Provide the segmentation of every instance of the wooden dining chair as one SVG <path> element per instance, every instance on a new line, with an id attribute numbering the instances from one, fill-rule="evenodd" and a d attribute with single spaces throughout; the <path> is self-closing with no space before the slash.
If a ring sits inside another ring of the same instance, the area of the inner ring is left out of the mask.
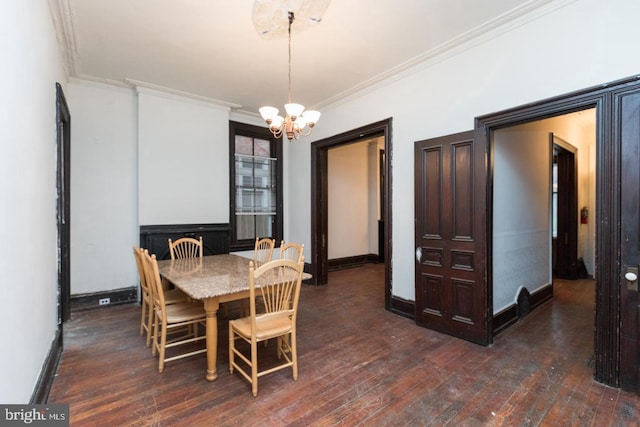
<path id="1" fill-rule="evenodd" d="M 203 256 L 203 239 L 201 235 L 198 239 L 187 237 L 180 238 L 175 241 L 169 238 L 168 241 L 171 259 L 194 258 Z"/>
<path id="2" fill-rule="evenodd" d="M 205 340 L 207 336 L 198 334 L 198 324 L 206 322 L 206 316 L 202 302 L 198 301 L 193 301 L 170 304 L 166 304 L 165 297 L 165 291 L 161 281 L 156 257 L 145 252 L 142 256 L 145 267 L 147 282 L 153 289 L 153 295 L 155 316 L 152 353 L 159 356 L 158 365 L 158 372 L 163 373 L 165 363 L 206 352 L 206 347 L 200 346 L 194 350 L 190 345 L 184 353 L 179 353 L 169 357 L 165 356 L 167 349 L 199 342 Z"/>
<path id="3" fill-rule="evenodd" d="M 153 287 L 149 285 L 142 256 L 143 254 L 148 253 L 147 249 L 139 248 L 133 244 L 133 251 L 139 275 L 141 290 L 141 308 L 140 335 L 142 336 L 146 333 L 146 346 L 150 347 L 153 331 L 153 325 L 155 317 L 154 310 Z M 188 296 L 178 289 L 173 289 L 169 290 L 165 290 L 164 298 L 166 304 L 174 304 L 188 301 Z"/>
<path id="4" fill-rule="evenodd" d="M 280 246 L 279 259 L 287 259 L 299 262 L 303 259 L 304 251 L 304 246 L 305 245 L 293 242 L 286 243 L 283 239 Z"/>
<path id="5" fill-rule="evenodd" d="M 134 245 L 132 246 L 139 277 L 141 293 L 140 299 L 141 305 L 140 335 L 143 336 L 146 331 L 147 346 L 149 346 L 151 333 L 152 333 L 153 309 L 153 303 L 152 296 L 146 281 L 146 276 L 144 270 L 143 261 L 141 258 L 141 249 Z"/>
<path id="6" fill-rule="evenodd" d="M 283 239 L 280 246 L 279 259 L 288 259 L 297 262 L 303 261 L 304 257 L 304 246 L 305 245 L 293 242 L 286 243 Z M 268 341 L 265 341 L 265 346 L 267 345 Z"/>
<path id="7" fill-rule="evenodd" d="M 236 370 L 251 383 L 252 394 L 256 397 L 258 390 L 258 377 L 286 368 L 291 367 L 293 380 L 297 380 L 298 374 L 296 328 L 297 311 L 304 261 L 297 262 L 289 260 L 272 260 L 255 269 L 252 261 L 249 268 L 250 296 L 249 300 L 250 316 L 229 321 L 229 365 L 231 374 Z M 277 337 L 276 353 L 278 360 L 283 362 L 268 367 L 262 370 L 258 370 L 258 343 Z M 250 349 L 249 354 L 236 346 L 236 340 L 241 340 L 249 344 Z M 260 312 L 257 307 L 257 303 L 262 305 Z"/>
<path id="8" fill-rule="evenodd" d="M 253 261 L 256 268 L 263 264 L 272 260 L 274 250 L 275 246 L 275 239 L 263 238 L 256 238 Z"/>
<path id="9" fill-rule="evenodd" d="M 275 239 L 265 238 L 256 238 L 253 257 L 253 262 L 256 269 L 261 265 L 272 260 L 275 247 Z M 239 300 L 240 316 L 245 317 L 249 315 L 248 308 L 247 299 Z"/>

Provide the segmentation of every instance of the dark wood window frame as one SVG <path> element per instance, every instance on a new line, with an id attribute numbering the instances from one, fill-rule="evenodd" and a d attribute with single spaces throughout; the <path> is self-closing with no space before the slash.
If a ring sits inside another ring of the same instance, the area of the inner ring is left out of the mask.
<path id="1" fill-rule="evenodd" d="M 282 139 L 275 138 L 267 128 L 231 121 L 229 123 L 229 189 L 230 193 L 229 222 L 231 231 L 230 236 L 230 251 L 253 250 L 255 241 L 251 239 L 239 240 L 235 237 L 237 236 L 236 213 L 235 152 L 235 140 L 236 136 L 244 136 L 272 141 L 272 151 L 277 159 L 276 166 L 276 212 L 275 219 L 272 225 L 273 236 L 256 236 L 259 237 L 270 237 L 275 239 L 279 243 L 283 237 L 283 172 L 282 158 L 283 152 Z"/>

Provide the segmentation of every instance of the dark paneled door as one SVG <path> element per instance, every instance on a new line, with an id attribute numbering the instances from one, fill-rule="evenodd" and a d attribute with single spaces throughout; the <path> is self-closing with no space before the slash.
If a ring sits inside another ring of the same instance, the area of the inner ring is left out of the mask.
<path id="1" fill-rule="evenodd" d="M 575 153 L 554 144 L 554 150 L 557 154 L 558 187 L 557 196 L 557 233 L 556 277 L 562 279 L 577 280 L 577 249 L 578 231 L 577 178 Z M 551 144 L 555 141 L 551 135 Z"/>
<path id="2" fill-rule="evenodd" d="M 629 390 L 640 390 L 640 340 L 638 282 L 638 270 L 640 266 L 640 141 L 640 90 L 636 89 L 616 96 L 615 123 L 620 126 L 617 130 L 620 139 L 621 155 L 620 197 L 621 235 L 620 255 L 621 259 L 621 333 L 620 382 L 622 387 Z"/>
<path id="3" fill-rule="evenodd" d="M 486 277 L 486 140 L 481 133 L 471 131 L 417 142 L 414 149 L 415 171 L 415 235 L 416 257 L 415 291 L 416 295 L 416 324 L 483 345 L 491 343 L 488 291 Z"/>

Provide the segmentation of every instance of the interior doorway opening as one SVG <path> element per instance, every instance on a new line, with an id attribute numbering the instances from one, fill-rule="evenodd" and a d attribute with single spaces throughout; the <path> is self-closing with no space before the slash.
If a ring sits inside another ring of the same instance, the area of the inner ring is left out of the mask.
<path id="1" fill-rule="evenodd" d="M 382 227 L 378 230 L 382 238 L 378 245 L 382 249 L 385 266 L 385 306 L 386 310 L 391 310 L 391 274 L 390 269 L 392 249 L 391 244 L 392 219 L 391 212 L 391 190 L 392 178 L 390 160 L 392 151 L 391 130 L 391 118 L 321 140 L 313 142 L 311 147 L 311 261 L 313 278 L 312 283 L 316 285 L 327 284 L 329 267 L 328 241 L 329 237 L 329 179 L 328 174 L 329 150 L 349 145 L 359 141 L 375 139 L 380 138 L 383 142 L 384 158 L 388 160 L 384 162 L 381 173 L 384 178 L 381 182 L 380 190 Z"/>
<path id="2" fill-rule="evenodd" d="M 372 263 L 384 262 L 384 212 L 381 208 L 385 203 L 384 194 L 381 190 L 384 186 L 384 163 L 381 152 L 384 152 L 384 136 L 374 136 L 360 139 L 353 142 L 328 149 L 328 222 L 327 245 L 329 271 Z"/>
<path id="3" fill-rule="evenodd" d="M 593 221 L 578 222 L 580 205 L 587 210 L 595 211 L 596 199 L 596 164 L 596 110 L 592 108 L 502 128 L 493 132 L 491 144 L 493 163 L 492 267 L 494 334 L 499 333 L 518 320 L 522 304 L 533 309 L 553 296 L 553 277 L 573 280 L 577 278 L 579 259 L 584 260 L 585 270 L 593 273 L 595 266 L 596 233 Z M 526 302 L 521 300 L 526 294 Z"/>

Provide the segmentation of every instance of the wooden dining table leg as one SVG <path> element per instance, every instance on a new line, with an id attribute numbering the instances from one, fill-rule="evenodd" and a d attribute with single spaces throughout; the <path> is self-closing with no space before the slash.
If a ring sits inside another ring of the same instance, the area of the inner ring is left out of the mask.
<path id="1" fill-rule="evenodd" d="M 219 302 L 218 298 L 209 298 L 204 300 L 204 307 L 206 314 L 206 326 L 207 370 L 206 379 L 211 382 L 217 378 L 217 371 L 216 367 L 217 359 L 217 312 L 219 308 Z"/>

